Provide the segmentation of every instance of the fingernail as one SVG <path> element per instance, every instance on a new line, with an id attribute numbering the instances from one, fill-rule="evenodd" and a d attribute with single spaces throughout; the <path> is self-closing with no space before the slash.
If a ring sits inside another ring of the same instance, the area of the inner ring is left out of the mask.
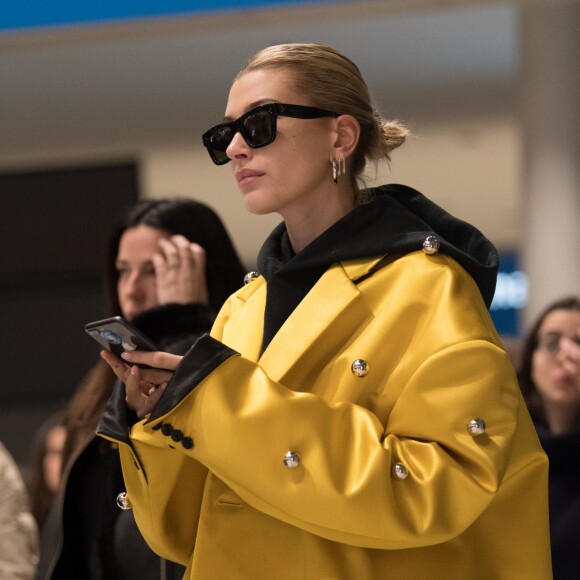
<path id="1" fill-rule="evenodd" d="M 131 360 L 132 357 L 130 352 L 124 351 L 123 351 L 120 356 L 124 359 L 127 360 Z"/>

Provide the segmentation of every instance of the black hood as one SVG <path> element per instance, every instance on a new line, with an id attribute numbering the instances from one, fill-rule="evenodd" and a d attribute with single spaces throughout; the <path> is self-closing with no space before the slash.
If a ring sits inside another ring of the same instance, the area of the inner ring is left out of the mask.
<path id="1" fill-rule="evenodd" d="M 265 344 L 309 290 L 329 266 L 340 261 L 375 257 L 388 254 L 399 256 L 422 249 L 426 236 L 435 235 L 440 242 L 439 251 L 450 255 L 472 276 L 479 288 L 486 305 L 490 306 L 494 294 L 499 260 L 496 249 L 482 233 L 470 224 L 454 217 L 417 191 L 407 186 L 393 184 L 367 190 L 371 200 L 357 207 L 323 233 L 297 255 L 293 255 L 284 223 L 280 224 L 267 239 L 258 256 L 258 269 L 268 282 L 268 295 L 266 315 Z"/>

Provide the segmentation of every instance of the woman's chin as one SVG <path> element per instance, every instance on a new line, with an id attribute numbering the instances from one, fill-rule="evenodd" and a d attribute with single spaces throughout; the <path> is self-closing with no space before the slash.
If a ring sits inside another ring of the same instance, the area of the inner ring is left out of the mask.
<path id="1" fill-rule="evenodd" d="M 254 194 L 244 194 L 244 202 L 246 210 L 250 213 L 254 215 L 266 215 L 275 212 L 275 208 L 273 208 L 271 203 L 265 202 L 265 200 L 259 196 Z"/>

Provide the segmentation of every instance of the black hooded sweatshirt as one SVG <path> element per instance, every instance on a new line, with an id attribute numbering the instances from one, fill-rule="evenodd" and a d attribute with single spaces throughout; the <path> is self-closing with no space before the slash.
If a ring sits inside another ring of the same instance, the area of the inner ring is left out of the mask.
<path id="1" fill-rule="evenodd" d="M 265 242 L 258 256 L 258 269 L 268 282 L 262 353 L 285 321 L 329 266 L 340 261 L 369 258 L 388 255 L 391 260 L 420 249 L 427 236 L 436 236 L 441 244 L 439 250 L 454 258 L 476 281 L 488 309 L 494 295 L 499 259 L 495 247 L 473 226 L 454 217 L 417 191 L 407 186 L 392 184 L 368 190 L 363 194 L 371 200 L 360 205 L 320 235 L 297 255 L 293 254 L 285 224 L 278 225 Z"/>

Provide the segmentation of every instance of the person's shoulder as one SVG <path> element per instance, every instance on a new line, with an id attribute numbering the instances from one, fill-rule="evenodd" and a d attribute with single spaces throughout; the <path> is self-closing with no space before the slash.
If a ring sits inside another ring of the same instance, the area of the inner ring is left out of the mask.
<path id="1" fill-rule="evenodd" d="M 17 468 L 14 460 L 11 454 L 4 444 L 0 440 L 0 471 L 3 472 Z"/>
<path id="2" fill-rule="evenodd" d="M 433 293 L 438 292 L 446 292 L 453 288 L 453 292 L 448 294 L 450 298 L 461 294 L 465 294 L 482 297 L 478 284 L 471 274 L 456 260 L 448 254 L 441 252 L 429 255 L 421 251 L 408 254 L 401 259 L 400 267 L 409 285 L 424 288 L 427 293 L 430 288 Z"/>
<path id="3" fill-rule="evenodd" d="M 19 468 L 9 450 L 0 441 L 0 481 L 2 485 L 2 496 L 5 500 L 9 497 L 12 497 L 16 494 L 25 494 L 25 485 Z"/>
<path id="4" fill-rule="evenodd" d="M 400 308 L 405 304 L 429 308 L 442 307 L 455 307 L 459 305 L 471 304 L 473 309 L 477 303 L 477 311 L 482 312 L 487 310 L 478 286 L 469 273 L 452 257 L 443 253 L 428 255 L 421 251 L 416 251 L 399 256 L 387 256 L 375 264 L 376 271 L 355 280 L 358 290 L 374 303 L 388 305 L 394 300 Z"/>
<path id="5" fill-rule="evenodd" d="M 365 259 L 344 263 L 349 270 L 362 270 L 367 267 L 370 275 L 380 277 L 378 278 L 396 275 L 400 276 L 404 275 L 404 280 L 411 284 L 428 276 L 432 276 L 444 278 L 471 279 L 470 275 L 460 263 L 449 255 L 442 252 L 427 254 L 421 250 L 403 253 L 392 252 L 378 258 Z"/>

